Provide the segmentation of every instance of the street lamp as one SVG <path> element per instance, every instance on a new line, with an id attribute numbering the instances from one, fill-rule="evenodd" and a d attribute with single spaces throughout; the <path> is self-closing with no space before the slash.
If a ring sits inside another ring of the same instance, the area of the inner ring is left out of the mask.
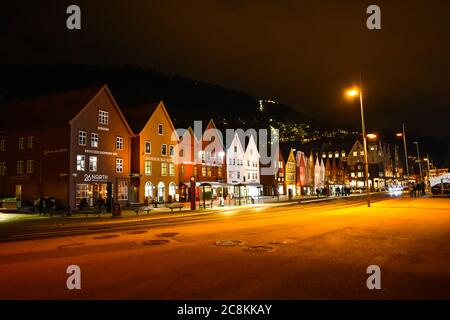
<path id="1" fill-rule="evenodd" d="M 349 97 L 355 97 L 359 95 L 361 114 L 362 131 L 363 139 L 364 154 L 365 166 L 365 178 L 367 197 L 367 204 L 369 208 L 370 206 L 370 195 L 369 182 L 368 161 L 367 143 L 366 139 L 367 139 L 365 128 L 364 112 L 363 105 L 363 96 L 362 89 L 360 88 L 353 88 L 346 91 L 346 95 Z"/>
<path id="2" fill-rule="evenodd" d="M 407 177 L 409 178 L 409 169 L 408 158 L 407 147 L 406 140 L 405 127 L 403 122 L 402 124 L 402 133 L 397 133 L 396 136 L 398 137 L 402 137 L 403 139 L 404 150 L 405 156 L 405 161 Z"/>
<path id="3" fill-rule="evenodd" d="M 421 183 L 423 180 L 422 169 L 420 156 L 419 151 L 419 144 L 418 142 L 414 142 L 412 143 L 416 145 L 417 155 L 419 163 L 419 167 L 420 179 Z"/>

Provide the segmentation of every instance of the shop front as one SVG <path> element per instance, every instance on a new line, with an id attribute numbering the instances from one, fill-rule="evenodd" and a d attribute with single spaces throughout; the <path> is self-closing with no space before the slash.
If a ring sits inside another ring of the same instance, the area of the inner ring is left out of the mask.
<path id="1" fill-rule="evenodd" d="M 75 188 L 75 203 L 78 208 L 81 203 L 89 207 L 93 207 L 107 204 L 109 192 L 113 202 L 118 202 L 122 205 L 126 205 L 128 201 L 129 179 L 125 178 L 114 178 L 110 179 L 108 175 L 102 174 L 84 174 L 80 180 L 76 181 Z M 110 184 L 110 190 L 108 187 Z"/>

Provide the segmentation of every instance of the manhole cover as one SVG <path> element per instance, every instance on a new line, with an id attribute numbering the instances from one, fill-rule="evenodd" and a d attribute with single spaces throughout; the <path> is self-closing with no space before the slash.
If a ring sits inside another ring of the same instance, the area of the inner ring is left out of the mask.
<path id="1" fill-rule="evenodd" d="M 128 234 L 142 234 L 147 232 L 147 230 L 135 230 L 137 231 L 132 231 L 126 233 Z"/>
<path id="2" fill-rule="evenodd" d="M 276 250 L 277 249 L 271 246 L 250 246 L 248 249 L 252 251 L 259 252 L 272 252 Z"/>
<path id="3" fill-rule="evenodd" d="M 163 237 L 173 237 L 179 235 L 179 233 L 173 232 L 168 232 L 164 233 L 161 233 L 156 236 Z"/>
<path id="4" fill-rule="evenodd" d="M 243 241 L 239 240 L 221 240 L 214 243 L 219 246 L 235 246 L 242 245 L 243 243 Z"/>
<path id="5" fill-rule="evenodd" d="M 58 249 L 63 249 L 75 246 L 78 246 L 86 244 L 87 243 L 72 243 L 74 244 L 70 244 L 58 246 Z"/>
<path id="6" fill-rule="evenodd" d="M 119 237 L 119 235 L 113 234 L 105 234 L 107 235 L 102 235 L 94 237 L 94 239 L 109 239 Z"/>
<path id="7" fill-rule="evenodd" d="M 148 240 L 146 241 L 145 241 L 141 244 L 148 245 L 160 245 L 165 244 L 171 242 L 168 240 Z"/>
<path id="8" fill-rule="evenodd" d="M 272 244 L 276 244 L 280 245 L 283 244 L 287 244 L 288 242 L 284 240 L 277 240 L 269 242 Z"/>

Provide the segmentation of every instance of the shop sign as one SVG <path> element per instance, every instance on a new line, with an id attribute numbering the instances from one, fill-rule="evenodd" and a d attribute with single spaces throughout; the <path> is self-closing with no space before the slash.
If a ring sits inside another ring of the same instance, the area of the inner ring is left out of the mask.
<path id="1" fill-rule="evenodd" d="M 107 182 L 108 180 L 108 175 L 100 174 L 84 174 L 84 182 Z"/>
<path id="2" fill-rule="evenodd" d="M 93 150 L 85 149 L 85 153 L 95 154 L 104 155 L 113 156 L 117 156 L 118 154 L 117 152 L 101 151 L 97 150 Z"/>

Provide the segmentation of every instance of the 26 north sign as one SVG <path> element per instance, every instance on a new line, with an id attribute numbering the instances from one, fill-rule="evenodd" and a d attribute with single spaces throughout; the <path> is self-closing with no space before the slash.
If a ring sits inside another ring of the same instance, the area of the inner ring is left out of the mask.
<path id="1" fill-rule="evenodd" d="M 107 182 L 108 180 L 108 175 L 98 174 L 84 174 L 84 182 Z"/>

